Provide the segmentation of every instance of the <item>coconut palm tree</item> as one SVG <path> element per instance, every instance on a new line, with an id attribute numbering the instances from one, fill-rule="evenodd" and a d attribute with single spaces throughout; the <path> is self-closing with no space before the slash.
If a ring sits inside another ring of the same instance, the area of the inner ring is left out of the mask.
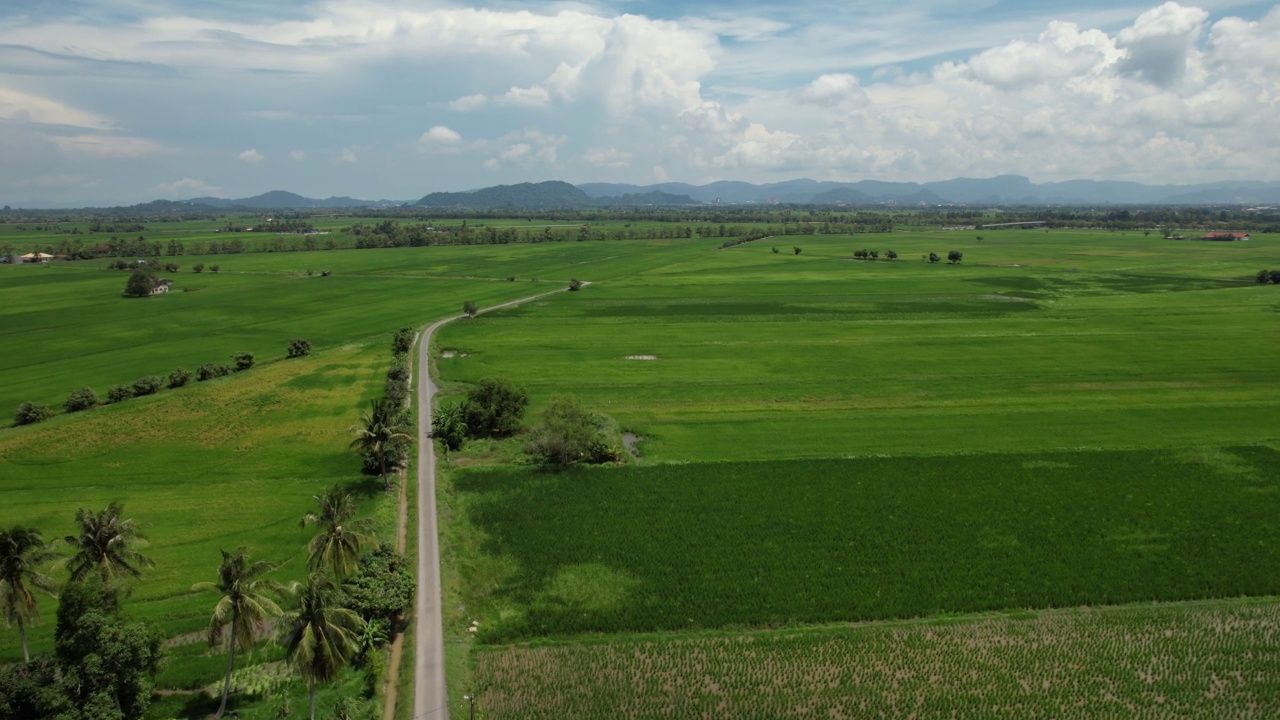
<path id="1" fill-rule="evenodd" d="M 198 592 L 216 590 L 223 594 L 216 606 L 208 627 L 208 641 L 211 648 L 221 643 L 224 630 L 229 628 L 229 655 L 221 702 L 215 717 L 221 719 L 226 710 L 237 649 L 248 651 L 255 643 L 265 626 L 266 618 L 281 615 L 281 609 L 267 593 L 284 591 L 284 586 L 261 576 L 277 568 L 274 564 L 264 561 L 250 562 L 248 547 L 240 547 L 233 553 L 221 551 L 223 559 L 218 571 L 219 581 L 196 583 L 191 590 Z"/>
<path id="2" fill-rule="evenodd" d="M 145 536 L 138 531 L 138 525 L 133 519 L 122 519 L 123 505 L 114 501 L 105 509 L 96 513 L 84 508 L 79 509 L 76 514 L 76 521 L 80 528 L 80 536 L 67 536 L 64 541 L 76 550 L 68 561 L 71 571 L 71 581 L 78 581 L 91 571 L 96 570 L 105 582 L 109 582 L 122 573 L 136 578 L 142 575 L 142 567 L 154 567 L 154 562 L 134 549 L 145 544 Z"/>
<path id="3" fill-rule="evenodd" d="M 315 693 L 317 684 L 332 682 L 357 652 L 356 638 L 363 628 L 365 622 L 354 612 L 339 605 L 340 593 L 337 585 L 321 570 L 311 574 L 307 583 L 298 590 L 299 605 L 297 609 L 287 613 L 281 624 L 281 641 L 285 648 L 287 661 L 309 685 L 309 718 L 315 719 Z"/>
<path id="4" fill-rule="evenodd" d="M 352 426 L 351 430 L 356 436 L 349 446 L 372 457 L 377 461 L 380 474 L 389 490 L 390 482 L 387 478 L 387 459 L 399 455 L 403 444 L 411 439 L 405 414 L 389 400 L 383 398 L 371 401 L 370 411 L 363 415 L 359 424 Z"/>
<path id="5" fill-rule="evenodd" d="M 41 533 L 36 529 L 15 525 L 12 529 L 0 532 L 0 607 L 7 625 L 14 623 L 18 625 L 25 663 L 30 661 L 25 631 L 26 625 L 38 618 L 38 610 L 32 588 L 53 594 L 54 584 L 52 579 L 40 572 L 37 568 L 55 557 L 44 542 Z"/>
<path id="6" fill-rule="evenodd" d="M 357 510 L 354 497 L 337 485 L 332 485 L 315 498 L 319 512 L 306 513 L 300 522 L 300 526 L 321 525 L 320 531 L 308 544 L 307 567 L 313 571 L 327 566 L 340 582 L 355 570 L 358 559 L 364 550 L 372 546 L 373 542 L 371 522 L 367 519 L 353 520 Z"/>

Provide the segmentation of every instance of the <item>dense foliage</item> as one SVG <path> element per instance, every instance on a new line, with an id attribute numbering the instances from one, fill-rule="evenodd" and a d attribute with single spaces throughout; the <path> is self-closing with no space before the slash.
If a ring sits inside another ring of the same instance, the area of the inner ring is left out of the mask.
<path id="1" fill-rule="evenodd" d="M 587 409 L 578 398 L 571 396 L 554 396 L 549 401 L 541 421 L 531 432 L 524 450 L 542 464 L 563 467 L 579 463 L 601 463 L 620 460 L 621 453 L 612 448 L 605 432 L 607 424 L 605 418 Z"/>
<path id="2" fill-rule="evenodd" d="M 69 413 L 76 412 L 95 407 L 98 403 L 98 398 L 95 391 L 88 387 L 84 387 L 71 392 L 63 404 L 64 411 Z"/>
<path id="3" fill-rule="evenodd" d="M 52 416 L 52 411 L 47 405 L 29 402 L 24 402 L 18 408 L 15 414 L 14 424 L 18 426 L 37 423 L 47 419 Z"/>
<path id="4" fill-rule="evenodd" d="M 519 429 L 522 416 L 529 400 L 527 391 L 504 378 L 484 378 L 468 390 L 463 408 L 463 414 L 469 437 L 502 437 L 511 435 Z"/>

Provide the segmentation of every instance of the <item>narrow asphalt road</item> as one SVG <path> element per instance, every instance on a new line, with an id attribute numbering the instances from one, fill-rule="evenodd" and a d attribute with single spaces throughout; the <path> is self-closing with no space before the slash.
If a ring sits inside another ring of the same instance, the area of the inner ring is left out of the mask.
<path id="1" fill-rule="evenodd" d="M 430 377 L 429 351 L 432 334 L 442 326 L 466 316 L 458 315 L 437 322 L 426 328 L 421 335 L 418 354 L 418 427 L 421 433 L 418 444 L 418 590 L 416 603 L 414 709 L 413 720 L 445 720 L 449 717 L 445 679 L 444 643 L 441 602 L 440 560 L 435 483 L 435 466 L 434 443 L 430 438 L 433 401 L 435 388 Z M 496 305 L 479 311 L 483 313 L 516 305 L 568 289 L 558 289 Z"/>

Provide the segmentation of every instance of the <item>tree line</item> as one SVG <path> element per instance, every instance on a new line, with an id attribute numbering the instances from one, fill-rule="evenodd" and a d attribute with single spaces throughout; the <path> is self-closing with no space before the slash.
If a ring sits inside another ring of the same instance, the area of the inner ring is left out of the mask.
<path id="1" fill-rule="evenodd" d="M 198 381 L 202 382 L 251 369 L 256 363 L 255 355 L 247 350 L 231 354 L 231 364 L 223 362 L 207 362 L 198 367 L 194 374 L 183 367 L 178 367 L 163 378 L 157 375 L 142 376 L 129 385 L 115 384 L 108 387 L 105 404 L 115 404 L 132 398 L 156 394 L 164 387 L 173 390 L 189 385 L 193 377 Z M 103 404 L 100 397 L 92 387 L 83 387 L 72 390 L 61 406 L 65 413 L 81 412 Z M 55 413 L 47 404 L 24 401 L 18 406 L 12 425 L 19 426 L 37 423 L 51 418 Z M 311 342 L 303 338 L 296 338 L 289 341 L 286 348 L 286 358 L 295 358 L 309 355 L 311 351 Z"/>

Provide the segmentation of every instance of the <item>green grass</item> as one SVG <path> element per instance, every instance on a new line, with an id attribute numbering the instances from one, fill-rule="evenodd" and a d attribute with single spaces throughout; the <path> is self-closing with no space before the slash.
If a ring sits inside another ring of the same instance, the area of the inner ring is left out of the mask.
<path id="1" fill-rule="evenodd" d="M 582 643 L 486 648 L 477 651 L 478 709 L 490 720 L 551 718 L 610 719 L 732 717 L 736 718 L 891 717 L 1026 718 L 1251 718 L 1272 713 L 1280 703 L 1280 604 L 1177 605 L 1055 612 L 1024 618 L 987 618 L 967 622 L 898 624 L 710 635 L 671 635 Z"/>
<path id="2" fill-rule="evenodd" d="M 568 634 L 783 625 L 908 617 L 1008 609 L 1280 594 L 1280 452 L 1262 447 L 1182 453 L 1134 451 L 699 464 L 553 473 L 519 470 L 465 471 L 455 482 L 473 524 L 486 538 L 482 552 L 507 569 L 503 584 L 469 601 L 483 643 Z"/>
<path id="3" fill-rule="evenodd" d="M 923 235 L 806 239 L 802 256 L 774 255 L 761 243 L 705 253 L 658 268 L 443 329 L 438 344 L 468 355 L 439 361 L 445 381 L 472 381 L 488 375 L 506 376 L 528 387 L 536 407 L 553 393 L 570 391 L 644 437 L 648 461 L 814 458 L 879 453 L 922 454 L 1092 447 L 1157 447 L 1275 442 L 1280 424 L 1280 384 L 1274 380 L 1274 326 L 1280 291 L 1245 281 L 1250 269 L 1280 263 L 1280 245 L 1274 237 L 1230 247 L 1081 233 L 1008 233 L 982 243 Z M 868 240 L 894 244 L 907 259 L 927 248 L 963 247 L 967 261 L 958 266 L 907 260 L 872 263 L 849 261 L 848 255 Z"/>

